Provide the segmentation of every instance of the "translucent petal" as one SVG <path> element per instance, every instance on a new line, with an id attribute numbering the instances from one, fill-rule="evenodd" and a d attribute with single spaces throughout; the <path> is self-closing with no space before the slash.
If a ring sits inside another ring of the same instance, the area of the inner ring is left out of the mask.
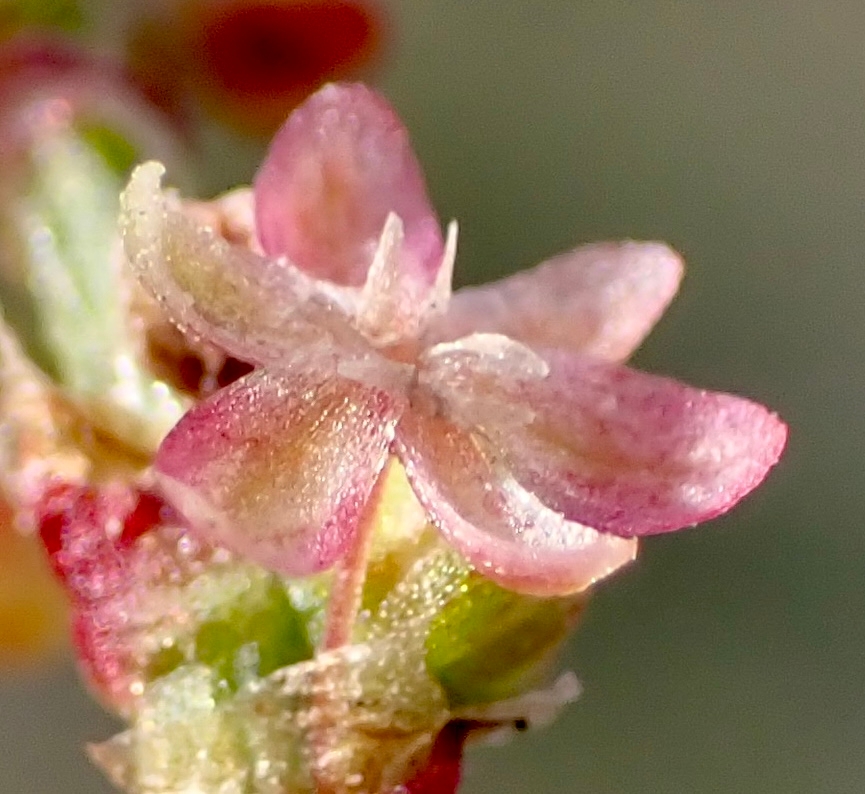
<path id="1" fill-rule="evenodd" d="M 359 298 L 357 324 L 362 333 L 369 339 L 379 344 L 389 344 L 400 340 L 403 336 L 403 327 L 413 314 L 413 296 L 401 289 L 400 268 L 400 256 L 404 241 L 404 229 L 401 219 L 391 212 L 388 217 Z"/>
<path id="2" fill-rule="evenodd" d="M 170 499 L 201 535 L 273 570 L 291 575 L 303 575 L 328 568 L 343 554 L 354 533 L 375 482 L 385 464 L 394 427 L 402 410 L 401 402 L 384 391 L 324 372 L 294 372 L 288 377 L 258 369 L 189 412 L 164 441 L 156 459 L 157 476 Z"/>
<path id="3" fill-rule="evenodd" d="M 465 431 L 443 418 L 409 411 L 404 416 L 398 427 L 395 445 L 417 495 L 446 539 L 482 574 L 510 590 L 535 595 L 560 595 L 581 591 L 634 558 L 637 541 L 602 534 L 591 528 L 566 520 L 524 488 L 509 474 L 502 458 L 493 453 L 480 437 Z"/>
<path id="4" fill-rule="evenodd" d="M 432 288 L 425 298 L 424 316 L 431 321 L 446 313 L 449 307 L 452 295 L 453 274 L 457 251 L 458 225 L 457 221 L 452 220 L 448 224 L 441 264 Z"/>
<path id="5" fill-rule="evenodd" d="M 439 341 L 454 340 L 474 332 L 500 333 L 532 346 L 562 348 L 614 360 L 624 360 L 640 343 L 658 319 L 678 289 L 683 267 L 681 258 L 664 244 L 625 242 L 588 245 L 550 259 L 535 268 L 487 285 L 460 289 L 452 299 L 449 312 L 430 329 L 430 338 Z"/>
<path id="6" fill-rule="evenodd" d="M 562 674 L 548 687 L 531 691 L 516 697 L 487 704 L 459 709 L 458 716 L 465 719 L 483 722 L 498 722 L 509 730 L 515 721 L 522 720 L 532 729 L 546 727 L 553 723 L 565 706 L 578 700 L 582 693 L 582 686 L 574 673 L 569 671 Z"/>
<path id="7" fill-rule="evenodd" d="M 460 423 L 476 427 L 518 483 L 551 508 L 602 531 L 627 536 L 660 533 L 696 524 L 725 512 L 759 484 L 778 459 L 786 441 L 786 426 L 763 406 L 735 396 L 695 389 L 668 379 L 641 373 L 612 363 L 560 351 L 543 354 L 550 370 L 546 378 L 526 377 L 506 356 L 492 357 L 467 344 L 460 355 L 457 343 L 434 348 L 426 359 L 421 381 L 433 394 L 439 409 Z M 521 406 L 519 413 L 509 406 Z"/>
<path id="8" fill-rule="evenodd" d="M 443 244 L 439 223 L 427 197 L 422 171 L 411 149 L 408 133 L 386 100 L 361 84 L 331 84 L 324 87 L 293 112 L 275 138 L 254 182 L 258 234 L 265 251 L 272 256 L 284 255 L 310 275 L 344 285 L 363 286 L 388 215 L 395 212 L 404 224 L 405 238 L 400 260 L 403 275 L 429 287 L 433 282 L 442 260 Z"/>
<path id="9" fill-rule="evenodd" d="M 231 245 L 206 228 L 196 226 L 174 206 L 159 184 L 164 169 L 158 163 L 148 163 L 136 169 L 122 198 L 121 226 L 126 253 L 139 279 L 180 327 L 218 345 L 239 358 L 253 362 L 286 361 L 299 347 L 321 343 L 328 335 L 342 339 L 348 345 L 363 344 L 339 309 L 316 292 L 315 283 L 287 263 L 268 260 L 243 247 Z"/>

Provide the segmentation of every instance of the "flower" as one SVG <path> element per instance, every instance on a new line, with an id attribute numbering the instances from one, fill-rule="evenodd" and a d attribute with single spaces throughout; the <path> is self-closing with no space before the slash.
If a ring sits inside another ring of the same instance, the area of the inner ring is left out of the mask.
<path id="1" fill-rule="evenodd" d="M 630 242 L 583 247 L 500 282 L 450 295 L 456 228 L 443 239 L 405 130 L 386 101 L 363 85 L 325 86 L 294 112 L 277 135 L 246 199 L 254 205 L 254 245 L 234 246 L 187 218 L 175 198 L 160 191 L 161 166 L 151 163 L 137 169 L 122 200 L 124 245 L 133 268 L 179 326 L 258 366 L 256 370 L 186 413 L 156 454 L 156 475 L 167 496 L 201 535 L 282 574 L 298 576 L 330 568 L 361 543 L 367 506 L 389 455 L 398 457 L 421 504 L 446 540 L 478 570 L 507 589 L 540 596 L 578 592 L 633 558 L 638 537 L 687 527 L 725 512 L 758 484 L 779 458 L 786 439 L 786 426 L 770 411 L 743 398 L 700 390 L 621 366 L 675 294 L 681 275 L 681 259 L 663 244 Z"/>

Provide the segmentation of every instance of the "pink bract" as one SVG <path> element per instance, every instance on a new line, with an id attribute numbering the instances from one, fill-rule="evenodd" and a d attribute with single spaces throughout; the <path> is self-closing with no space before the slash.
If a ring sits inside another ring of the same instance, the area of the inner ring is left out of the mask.
<path id="1" fill-rule="evenodd" d="M 700 390 L 621 366 L 673 298 L 682 274 L 681 258 L 663 244 L 627 242 L 582 247 L 491 285 L 449 294 L 456 230 L 452 223 L 444 244 L 405 130 L 383 98 L 361 85 L 330 85 L 295 111 L 277 135 L 255 182 L 256 231 L 264 252 L 233 246 L 185 217 L 176 199 L 160 190 L 161 167 L 151 163 L 137 170 L 123 198 L 125 248 L 135 271 L 179 325 L 262 367 L 188 413 L 168 436 L 156 459 L 161 486 L 199 533 L 274 570 L 298 576 L 330 566 L 350 549 L 376 479 L 389 454 L 399 457 L 419 500 L 444 537 L 477 569 L 509 589 L 552 596 L 581 590 L 634 558 L 637 536 L 677 530 L 726 512 L 761 481 L 782 452 L 787 427 L 766 408 L 738 397 Z"/>

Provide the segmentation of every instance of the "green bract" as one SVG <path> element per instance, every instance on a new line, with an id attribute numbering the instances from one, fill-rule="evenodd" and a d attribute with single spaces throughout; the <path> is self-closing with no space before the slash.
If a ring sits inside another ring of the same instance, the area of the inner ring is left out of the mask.
<path id="1" fill-rule="evenodd" d="M 468 578 L 457 596 L 433 619 L 426 642 L 426 662 L 429 672 L 443 685 L 452 706 L 466 706 L 513 698 L 542 683 L 559 648 L 582 611 L 585 597 L 547 599 L 521 595 L 506 590 L 473 572 Z"/>
<path id="2" fill-rule="evenodd" d="M 307 616 L 293 605 L 278 578 L 265 576 L 229 603 L 216 606 L 197 626 L 190 627 L 193 633 L 172 638 L 171 643 L 156 653 L 147 667 L 147 679 L 154 680 L 165 676 L 184 664 L 200 664 L 208 666 L 222 690 L 233 691 L 246 680 L 267 675 L 280 668 L 312 658 L 313 650 L 307 631 Z"/>

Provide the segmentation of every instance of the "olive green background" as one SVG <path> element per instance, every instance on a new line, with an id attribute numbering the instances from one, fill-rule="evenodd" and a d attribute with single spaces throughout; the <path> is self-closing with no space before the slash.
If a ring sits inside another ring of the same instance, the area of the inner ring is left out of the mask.
<path id="1" fill-rule="evenodd" d="M 585 695 L 555 726 L 500 749 L 471 751 L 466 766 L 466 794 L 497 792 L 839 794 L 865 792 L 865 531 L 863 527 L 865 340 L 865 6 L 860 2 L 682 2 L 418 0 L 391 4 L 397 36 L 382 84 L 409 124 L 442 217 L 461 220 L 459 278 L 469 283 L 521 268 L 581 241 L 624 237 L 665 239 L 684 253 L 690 266 L 681 297 L 636 358 L 636 365 L 705 386 L 739 392 L 774 406 L 792 426 L 788 454 L 763 489 L 728 517 L 681 535 L 647 540 L 638 564 L 601 588 L 565 659 L 585 683 Z M 95 794 L 109 790 L 82 757 L 81 743 L 107 736 L 113 728 L 63 671 L 0 684 L 0 793 Z"/>

